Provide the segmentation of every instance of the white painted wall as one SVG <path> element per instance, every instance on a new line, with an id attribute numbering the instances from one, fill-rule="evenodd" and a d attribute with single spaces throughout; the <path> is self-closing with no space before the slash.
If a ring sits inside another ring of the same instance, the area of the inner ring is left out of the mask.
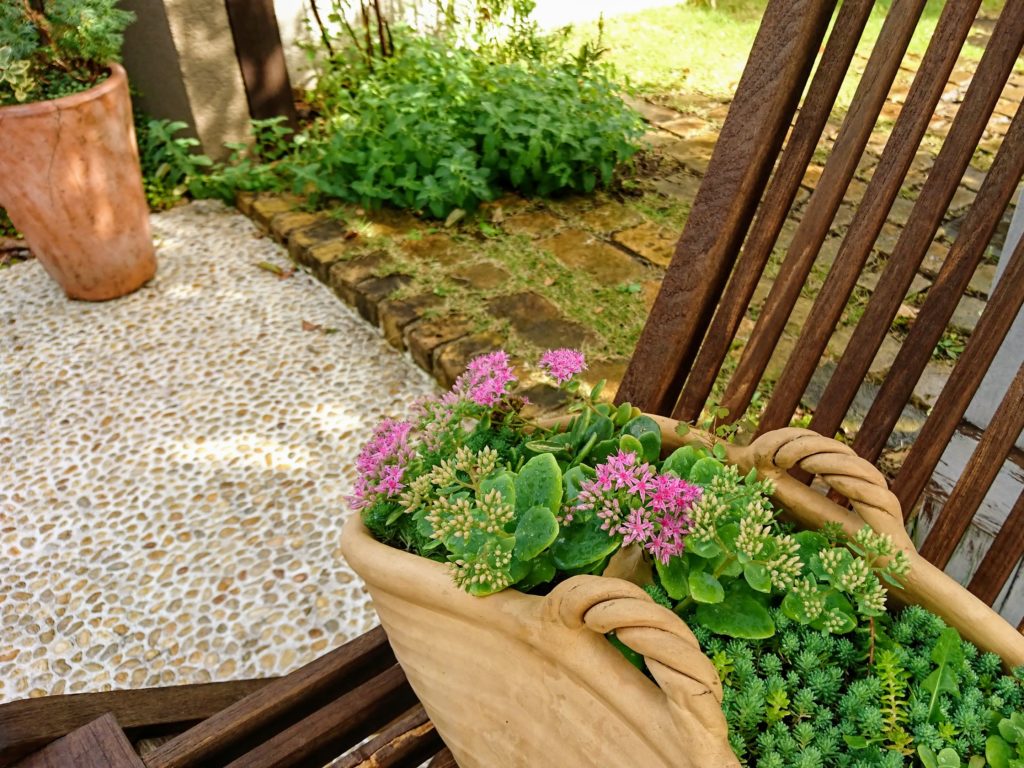
<path id="1" fill-rule="evenodd" d="M 984 429 L 989 425 L 1011 382 L 1024 362 L 1024 308 L 1016 318 L 969 407 L 966 416 L 968 421 Z M 998 284 L 1017 245 L 1024 237 L 1024 187 L 1018 195 L 1016 208 L 997 268 L 994 285 Z M 1024 450 L 1024 434 L 1017 438 L 1016 446 Z"/>

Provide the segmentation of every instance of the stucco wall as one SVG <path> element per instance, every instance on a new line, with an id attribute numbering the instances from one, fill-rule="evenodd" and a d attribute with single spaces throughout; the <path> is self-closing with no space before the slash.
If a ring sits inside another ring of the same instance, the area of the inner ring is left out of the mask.
<path id="1" fill-rule="evenodd" d="M 121 6 L 136 13 L 137 20 L 125 33 L 124 60 L 132 85 L 139 93 L 136 104 L 152 116 L 183 121 L 194 127 L 204 152 L 214 158 L 225 157 L 224 143 L 244 140 L 248 134 L 249 113 L 248 104 L 224 3 L 207 0 L 120 0 Z"/>

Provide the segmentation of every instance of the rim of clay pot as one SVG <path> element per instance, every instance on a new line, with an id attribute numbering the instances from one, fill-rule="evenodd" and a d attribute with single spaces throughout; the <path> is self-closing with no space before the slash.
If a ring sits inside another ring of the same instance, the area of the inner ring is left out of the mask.
<path id="1" fill-rule="evenodd" d="M 109 73 L 107 78 L 88 89 L 53 99 L 17 104 L 0 106 L 0 114 L 5 118 L 27 115 L 35 115 L 43 111 L 73 109 L 81 104 L 92 100 L 114 90 L 127 83 L 127 75 L 122 65 L 111 61 L 107 66 Z"/>

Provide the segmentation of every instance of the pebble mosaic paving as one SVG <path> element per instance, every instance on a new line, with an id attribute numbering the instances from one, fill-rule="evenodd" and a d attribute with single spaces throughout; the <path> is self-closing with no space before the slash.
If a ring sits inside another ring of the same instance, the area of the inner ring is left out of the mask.
<path id="1" fill-rule="evenodd" d="M 379 417 L 405 413 L 416 398 L 436 391 L 434 383 L 312 277 L 300 272 L 284 278 L 256 266 L 261 262 L 291 267 L 281 247 L 259 236 L 249 219 L 219 204 L 202 201 L 152 217 L 160 264 L 157 278 L 132 296 L 100 304 L 69 302 L 34 260 L 0 273 L 0 702 L 34 696 L 281 675 L 370 628 L 376 622 L 366 594 L 340 556 L 338 544 L 359 443 Z"/>

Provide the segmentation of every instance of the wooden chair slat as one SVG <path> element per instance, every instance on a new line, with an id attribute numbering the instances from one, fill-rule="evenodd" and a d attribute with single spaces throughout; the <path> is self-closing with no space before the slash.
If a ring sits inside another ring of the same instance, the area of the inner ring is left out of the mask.
<path id="1" fill-rule="evenodd" d="M 673 417 L 690 422 L 698 417 L 713 387 L 718 372 L 735 336 L 819 141 L 874 4 L 871 0 L 855 0 L 842 5 L 792 132 L 756 217 L 686 382 L 682 395 L 673 412 Z"/>
<path id="2" fill-rule="evenodd" d="M 954 195 L 1024 43 L 1024 0 L 1009 0 L 998 22 L 954 122 L 867 307 L 840 361 L 831 377 L 810 424 L 811 429 L 826 435 L 835 434 L 869 369 L 876 352 L 882 343 Z M 892 407 L 902 411 L 902 404 L 892 403 Z"/>
<path id="3" fill-rule="evenodd" d="M 907 515 L 921 495 L 956 427 L 964 416 L 994 357 L 1024 303 L 1024 240 L 1017 246 L 968 343 L 905 460 L 893 483 L 893 491 Z M 901 396 L 900 385 L 909 394 L 938 341 L 955 301 L 945 301 L 942 294 L 948 290 L 955 297 L 959 295 L 955 282 L 966 286 L 972 271 L 971 263 L 976 263 L 988 240 L 984 233 L 965 228 L 929 293 L 929 297 L 895 360 L 892 371 L 875 400 L 853 445 L 855 451 L 871 460 L 872 454 L 877 456 L 895 421 L 886 403 Z M 1024 168 L 1024 138 L 1015 146 L 1021 156 L 1018 162 Z M 956 249 L 965 237 L 977 244 Z M 994 165 L 989 178 L 997 184 Z M 1024 118 L 1015 122 L 1024 131 Z M 972 249 L 979 251 L 974 257 L 966 252 Z"/>
<path id="4" fill-rule="evenodd" d="M 996 600 L 1024 552 L 1024 491 L 1022 491 L 1010 513 L 968 585 L 969 590 L 982 600 L 990 604 Z"/>
<path id="5" fill-rule="evenodd" d="M 767 7 L 749 59 L 711 159 L 705 180 L 696 196 L 687 226 L 676 248 L 672 263 L 686 266 L 680 269 L 669 269 L 638 346 L 616 395 L 620 401 L 627 399 L 642 409 L 660 413 L 670 413 L 739 249 L 776 160 L 835 5 L 835 0 L 773 0 Z"/>
<path id="6" fill-rule="evenodd" d="M 79 728 L 20 762 L 16 768 L 104 768 L 144 768 L 142 761 L 135 752 L 112 714 L 107 714 Z"/>
<path id="7" fill-rule="evenodd" d="M 146 755 L 146 765 L 150 768 L 180 768 L 208 764 L 215 756 L 238 751 L 254 741 L 263 741 L 268 731 L 280 730 L 325 700 L 329 700 L 394 664 L 394 657 L 382 628 L 378 627 L 323 656 L 300 669 L 267 685 L 249 697 L 219 712 L 175 739 Z"/>
<path id="8" fill-rule="evenodd" d="M 940 568 L 945 567 L 983 500 L 998 472 L 1024 427 L 1024 365 L 1022 365 L 1009 387 L 966 467 L 942 509 L 936 517 L 934 524 L 920 550 L 921 555 Z"/>
<path id="9" fill-rule="evenodd" d="M 877 459 L 894 427 L 903 404 L 908 401 L 964 291 L 982 258 L 1024 172 L 1024 114 L 1022 110 L 1014 119 L 991 168 L 937 277 L 928 291 L 927 297 L 852 445 L 856 452 L 870 461 Z M 935 468 L 943 448 L 950 439 L 1010 326 L 1020 304 L 1019 289 L 1020 247 L 1008 266 L 1018 277 L 1011 280 L 1001 280 L 990 298 L 988 307 L 971 338 L 950 383 L 943 390 L 943 409 L 934 408 L 894 483 L 894 491 L 900 499 L 905 515 L 909 513 Z"/>
<path id="10" fill-rule="evenodd" d="M 332 768 L 415 768 L 445 747 L 421 704 L 416 704 L 385 728 L 376 736 L 341 759 L 332 764 Z"/>
<path id="11" fill-rule="evenodd" d="M 924 5 L 923 0 L 904 0 L 894 3 L 886 18 L 857 88 L 853 101 L 787 251 L 785 258 L 722 399 L 722 405 L 729 409 L 729 420 L 738 420 L 747 409 L 770 360 L 817 255 L 870 138 L 871 133 L 913 34 Z"/>
<path id="12" fill-rule="evenodd" d="M 445 747 L 430 763 L 428 768 L 459 768 L 451 752 Z"/>
<path id="13" fill-rule="evenodd" d="M 35 751 L 108 713 L 113 715 L 131 741 L 169 732 L 180 732 L 207 718 L 267 685 L 273 678 L 93 693 L 61 695 L 15 701 L 0 705 L 0 766 L 9 765 L 19 757 Z"/>
<path id="14" fill-rule="evenodd" d="M 328 704 L 229 763 L 224 768 L 319 768 L 389 722 L 415 702 L 416 698 L 400 666 L 396 662 L 392 667 Z M 193 762 L 196 767 L 209 763 Z"/>
<path id="15" fill-rule="evenodd" d="M 899 116 L 833 265 L 821 288 L 791 356 L 759 422 L 758 434 L 789 425 L 806 387 L 815 371 L 892 206 L 927 128 L 963 45 L 971 29 L 981 0 L 966 0 L 946 4 Z"/>

